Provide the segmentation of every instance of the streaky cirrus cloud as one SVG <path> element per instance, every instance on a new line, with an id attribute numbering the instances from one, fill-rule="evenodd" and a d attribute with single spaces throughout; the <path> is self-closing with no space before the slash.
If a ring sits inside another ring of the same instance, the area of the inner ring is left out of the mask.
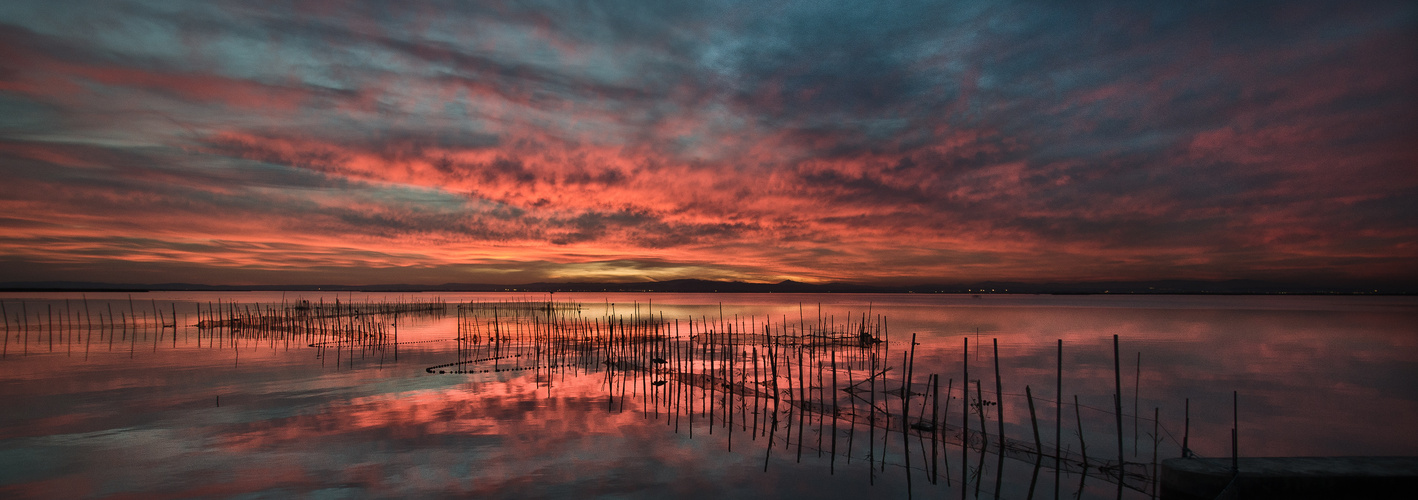
<path id="1" fill-rule="evenodd" d="M 14 280 L 193 281 L 232 283 L 506 282 L 683 278 L 913 283 L 980 280 L 1201 279 L 1245 278 L 1343 283 L 1412 283 L 1418 276 L 1418 148 L 1418 8 L 1407 2 L 1087 3 L 981 2 L 832 5 L 817 2 L 505 3 L 316 1 L 287 3 L 119 1 L 56 4 L 22 1 L 0 6 L 0 228 L 0 275 Z"/>

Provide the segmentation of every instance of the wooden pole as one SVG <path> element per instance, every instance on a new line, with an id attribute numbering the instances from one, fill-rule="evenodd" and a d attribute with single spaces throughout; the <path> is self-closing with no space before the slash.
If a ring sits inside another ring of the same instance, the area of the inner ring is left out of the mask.
<path id="1" fill-rule="evenodd" d="M 839 409 L 838 406 L 838 387 L 836 367 L 837 367 L 835 356 L 836 349 L 829 349 L 832 375 L 831 377 L 832 381 L 829 390 L 823 391 L 824 398 L 829 395 L 832 399 L 832 431 L 830 475 L 835 475 L 835 461 L 838 436 L 838 431 L 837 422 Z"/>
<path id="2" fill-rule="evenodd" d="M 1057 353 L 1056 358 L 1057 362 L 1056 383 L 1056 404 L 1054 466 L 1055 471 L 1054 498 L 1056 500 L 1060 499 L 1061 483 L 1061 476 L 1058 472 L 1060 468 L 1061 446 L 1062 441 L 1061 430 L 1062 416 L 1061 418 L 1062 396 L 1061 386 L 1062 376 L 1062 350 L 1063 344 L 1062 339 L 1057 339 Z"/>
<path id="3" fill-rule="evenodd" d="M 759 433 L 759 417 L 762 389 L 765 387 L 760 376 L 759 366 L 760 362 L 759 354 L 757 350 L 757 345 L 752 348 L 754 376 L 754 385 L 756 392 L 754 398 L 754 416 L 753 425 L 754 431 L 751 435 L 754 441 Z"/>
<path id="4" fill-rule="evenodd" d="M 996 474 L 995 497 L 998 500 L 1002 487 L 1002 473 L 1006 442 L 1004 428 L 1003 402 L 1002 383 L 1000 373 L 1000 366 L 998 352 L 998 343 L 997 338 L 992 338 L 994 362 L 994 367 L 996 382 L 996 399 L 999 447 L 999 454 Z"/>
<path id="5" fill-rule="evenodd" d="M 1074 395 L 1075 409 L 1075 418 L 1076 420 L 1080 445 L 1080 453 L 1082 457 L 1083 467 L 1083 475 L 1085 478 L 1088 467 L 1088 459 L 1086 453 L 1086 444 L 1084 439 L 1083 428 L 1081 422 L 1080 406 L 1079 404 L 1077 395 Z"/>
<path id="6" fill-rule="evenodd" d="M 874 485 L 874 481 L 876 454 L 875 446 L 876 408 L 875 402 L 877 393 L 876 388 L 876 368 L 877 368 L 875 356 L 873 356 L 868 380 L 870 381 L 869 392 L 870 396 L 869 403 L 869 417 L 868 421 L 869 433 L 868 441 L 869 443 L 868 468 L 870 472 L 870 484 Z"/>
<path id="7" fill-rule="evenodd" d="M 982 393 L 982 381 L 975 380 L 976 395 L 978 404 L 977 411 L 980 423 L 980 432 L 982 439 L 982 449 L 988 446 L 988 432 L 986 426 L 986 421 L 984 413 L 985 403 Z"/>
<path id="8" fill-rule="evenodd" d="M 968 368 L 968 336 L 964 336 L 964 348 L 962 352 L 964 383 L 962 393 L 962 441 L 962 460 L 961 475 L 962 479 L 961 500 L 968 498 L 968 451 L 970 442 L 969 431 L 969 411 L 968 390 L 970 378 Z"/>
<path id="9" fill-rule="evenodd" d="M 938 475 L 939 471 L 938 456 L 938 446 L 940 429 L 939 412 L 940 408 L 939 401 L 939 374 L 932 374 L 933 387 L 932 402 L 932 412 L 931 429 L 932 451 L 931 470 L 932 468 L 932 484 L 938 484 Z"/>
<path id="10" fill-rule="evenodd" d="M 1121 498 L 1122 478 L 1124 459 L 1123 436 L 1123 425 L 1121 409 L 1121 382 L 1120 367 L 1119 344 L 1118 335 L 1114 334 L 1113 339 L 1115 370 L 1115 391 L 1114 395 L 1116 428 L 1118 452 L 1118 464 L 1117 462 L 1119 484 L 1118 497 Z"/>
<path id="11" fill-rule="evenodd" d="M 996 382 L 996 399 L 998 428 L 999 444 L 1001 454 L 1003 454 L 1005 445 L 1004 438 L 1004 426 L 1003 403 L 1002 384 L 1000 372 L 997 337 L 992 340 L 993 345 L 994 367 Z"/>
<path id="12" fill-rule="evenodd" d="M 1032 393 L 1030 386 L 1026 385 L 1026 398 L 1027 398 L 1034 438 L 1038 455 L 1042 456 L 1043 452 L 1037 421 Z"/>
<path id="13" fill-rule="evenodd" d="M 901 430 L 903 437 L 903 455 L 905 463 L 905 467 L 908 493 L 908 500 L 912 495 L 911 467 L 909 439 L 910 427 L 908 422 L 909 416 L 909 401 L 910 389 L 909 366 L 910 362 L 907 352 L 903 352 L 903 365 L 907 366 L 908 377 L 903 380 L 901 411 Z M 913 333 L 912 341 L 914 345 L 915 334 Z"/>
<path id="14" fill-rule="evenodd" d="M 1153 446 L 1151 474 L 1152 481 L 1151 498 L 1155 500 L 1157 497 L 1157 488 L 1160 481 L 1160 474 L 1158 470 L 1158 446 L 1161 442 L 1159 430 L 1160 430 L 1160 408 L 1154 406 L 1154 431 L 1152 435 Z"/>
<path id="15" fill-rule="evenodd" d="M 1182 443 L 1182 458 L 1188 458 L 1190 454 L 1189 447 L 1189 424 L 1190 420 L 1189 415 L 1189 398 L 1185 398 L 1184 417 L 1184 435 Z"/>
<path id="16" fill-rule="evenodd" d="M 807 400 L 806 377 L 804 371 L 804 350 L 802 345 L 798 345 L 798 356 L 799 396 L 798 406 L 799 410 L 797 457 L 797 462 L 801 462 L 804 427 L 806 423 L 805 417 Z"/>

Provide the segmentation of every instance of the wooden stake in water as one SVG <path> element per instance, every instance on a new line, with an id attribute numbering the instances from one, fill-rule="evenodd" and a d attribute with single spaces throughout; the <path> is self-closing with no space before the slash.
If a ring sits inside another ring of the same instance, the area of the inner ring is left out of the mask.
<path id="1" fill-rule="evenodd" d="M 1118 471 L 1119 485 L 1118 496 L 1121 497 L 1122 475 L 1124 460 L 1123 435 L 1123 423 L 1121 409 L 1121 384 L 1120 365 L 1119 344 L 1118 335 L 1114 334 L 1113 339 L 1115 370 L 1115 391 L 1114 395 L 1116 426 L 1118 453 Z"/>
<path id="2" fill-rule="evenodd" d="M 1154 431 L 1152 435 L 1153 445 L 1152 464 L 1151 471 L 1152 485 L 1151 498 L 1156 499 L 1157 495 L 1157 486 L 1160 481 L 1160 476 L 1158 468 L 1158 446 L 1161 442 L 1159 430 L 1160 430 L 1160 407 L 1154 407 Z"/>
<path id="3" fill-rule="evenodd" d="M 835 353 L 835 349 L 829 351 L 830 355 L 832 378 L 832 384 L 829 390 L 823 391 L 824 398 L 830 394 L 832 399 L 832 433 L 830 475 L 835 475 L 835 462 L 838 432 L 837 426 L 838 410 L 837 378 Z"/>
<path id="4" fill-rule="evenodd" d="M 1088 460 L 1086 452 L 1086 444 L 1084 439 L 1083 428 L 1081 422 L 1080 406 L 1079 404 L 1077 395 L 1074 395 L 1075 409 L 1075 417 L 1077 425 L 1077 429 L 1080 445 L 1080 452 L 1082 459 L 1084 476 L 1086 477 L 1086 472 L 1088 468 Z"/>
<path id="5" fill-rule="evenodd" d="M 1060 469 L 1061 445 L 1062 441 L 1061 430 L 1061 417 L 1062 395 L 1061 387 L 1062 375 L 1062 339 L 1057 339 L 1057 350 L 1056 403 L 1056 416 L 1054 465 L 1055 473 L 1054 496 L 1055 500 L 1060 499 L 1061 476 L 1058 472 Z"/>
<path id="6" fill-rule="evenodd" d="M 942 411 L 943 418 L 941 422 L 942 430 L 948 420 L 949 408 L 953 392 L 953 377 L 948 382 L 946 394 L 945 407 Z M 947 453 L 941 452 L 945 462 L 946 472 L 946 480 L 947 486 L 951 486 L 951 478 L 949 470 L 948 457 Z M 964 442 L 962 442 L 962 446 L 964 446 Z M 943 443 L 941 448 L 944 448 Z"/>
<path id="7" fill-rule="evenodd" d="M 1189 398 L 1185 398 L 1184 417 L 1184 436 L 1182 442 L 1181 458 L 1188 458 L 1190 454 L 1189 447 L 1189 424 L 1190 420 L 1189 415 Z"/>
<path id="8" fill-rule="evenodd" d="M 970 379 L 968 368 L 968 336 L 964 337 L 963 362 L 963 368 L 964 382 L 962 394 L 962 399 L 963 403 L 962 408 L 962 469 L 961 467 L 962 480 L 961 499 L 967 498 L 969 468 L 968 467 L 968 451 L 970 442 L 969 431 L 969 413 L 968 388 Z"/>
<path id="9" fill-rule="evenodd" d="M 870 474 L 871 484 L 874 484 L 875 464 L 876 459 L 875 444 L 876 414 L 876 397 L 877 393 L 876 388 L 877 378 L 876 367 L 876 357 L 873 355 L 869 378 L 870 384 L 869 393 L 870 397 L 869 402 L 869 417 L 868 421 L 869 433 L 868 441 L 869 445 L 868 464 L 868 469 Z"/>
<path id="10" fill-rule="evenodd" d="M 903 365 L 907 367 L 908 376 L 903 381 L 901 411 L 901 430 L 903 437 L 903 454 L 905 466 L 908 494 L 908 500 L 912 497 L 911 467 L 909 437 L 910 427 L 908 422 L 909 414 L 909 400 L 910 392 L 909 388 L 911 381 L 909 375 L 909 367 L 910 361 L 907 353 L 903 351 Z M 912 341 L 914 345 L 915 335 L 914 332 Z"/>
<path id="11" fill-rule="evenodd" d="M 1036 446 L 1035 450 L 1041 457 L 1043 454 L 1042 446 L 1036 418 L 1034 402 L 1030 386 L 1026 385 L 1026 397 L 1030 414 L 1032 430 Z"/>
<path id="12" fill-rule="evenodd" d="M 805 427 L 805 417 L 807 401 L 806 377 L 804 373 L 804 349 L 800 344 L 797 349 L 798 355 L 799 394 L 798 409 L 799 420 L 798 431 L 797 458 L 797 462 L 801 462 L 802 449 L 803 445 L 803 427 Z"/>
<path id="13" fill-rule="evenodd" d="M 1003 400 L 1002 385 L 998 352 L 998 346 L 997 337 L 992 340 L 993 345 L 994 367 L 996 382 L 996 400 L 998 429 L 999 445 L 1001 456 L 1003 456 L 1005 443 L 1004 430 Z"/>
<path id="14" fill-rule="evenodd" d="M 768 423 L 771 425 L 765 453 L 764 471 L 767 471 L 769 460 L 774 443 L 774 437 L 778 426 L 779 406 L 781 395 L 778 384 L 777 361 L 775 343 L 770 339 L 768 344 L 769 354 L 769 361 L 771 369 L 773 402 L 773 410 L 772 417 Z M 765 324 L 765 332 L 772 331 Z"/>

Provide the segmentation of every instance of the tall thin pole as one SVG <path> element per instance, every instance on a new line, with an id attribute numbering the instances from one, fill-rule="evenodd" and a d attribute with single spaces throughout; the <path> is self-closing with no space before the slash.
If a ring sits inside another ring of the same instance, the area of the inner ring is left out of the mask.
<path id="1" fill-rule="evenodd" d="M 1038 429 L 1037 421 L 1031 387 L 1026 384 L 1026 396 L 1030 413 L 1032 429 L 1038 455 L 1042 456 L 1043 453 L 1041 441 Z"/>
<path id="2" fill-rule="evenodd" d="M 964 388 L 962 394 L 962 430 L 962 446 L 961 475 L 962 481 L 961 496 L 962 500 L 966 499 L 968 495 L 968 451 L 970 442 L 969 431 L 969 411 L 970 405 L 968 399 L 968 389 L 970 380 L 968 366 L 968 336 L 964 336 L 964 348 L 962 352 L 963 362 Z"/>
<path id="3" fill-rule="evenodd" d="M 1055 500 L 1060 499 L 1061 476 L 1058 472 L 1060 468 L 1061 444 L 1062 440 L 1061 431 L 1061 417 L 1062 395 L 1061 387 L 1062 375 L 1062 339 L 1057 339 L 1057 355 L 1056 404 L 1054 466 L 1055 472 L 1054 496 Z"/>
<path id="4" fill-rule="evenodd" d="M 1118 496 L 1121 497 L 1122 474 L 1124 461 L 1123 434 L 1123 426 L 1121 410 L 1121 383 L 1120 368 L 1119 345 L 1118 335 L 1113 335 L 1115 370 L 1115 392 L 1114 397 L 1118 454 L 1118 463 L 1119 485 Z"/>
<path id="5" fill-rule="evenodd" d="M 1190 421 L 1189 414 L 1189 398 L 1185 398 L 1184 417 L 1184 435 L 1182 443 L 1182 458 L 1186 458 L 1190 455 L 1189 446 L 1189 425 Z"/>
<path id="6" fill-rule="evenodd" d="M 997 338 L 992 338 L 994 362 L 994 368 L 996 380 L 996 401 L 999 445 L 999 454 L 996 474 L 995 497 L 998 499 L 1002 488 L 1002 477 L 1003 461 L 1005 453 L 1005 445 L 1002 383 L 1000 373 L 1000 365 L 998 353 L 998 343 Z"/>
<path id="7" fill-rule="evenodd" d="M 1157 499 L 1157 486 L 1160 481 L 1160 475 L 1158 469 L 1158 446 L 1161 442 L 1160 435 L 1160 407 L 1154 407 L 1154 431 L 1152 434 L 1153 445 L 1151 474 L 1152 478 L 1151 498 Z"/>
<path id="8" fill-rule="evenodd" d="M 829 394 L 832 399 L 833 410 L 832 417 L 832 428 L 831 457 L 830 474 L 835 475 L 835 463 L 838 433 L 837 423 L 838 413 L 838 390 L 835 353 L 836 349 L 829 350 L 831 366 L 832 378 L 832 384 L 829 390 L 824 392 L 824 396 Z"/>

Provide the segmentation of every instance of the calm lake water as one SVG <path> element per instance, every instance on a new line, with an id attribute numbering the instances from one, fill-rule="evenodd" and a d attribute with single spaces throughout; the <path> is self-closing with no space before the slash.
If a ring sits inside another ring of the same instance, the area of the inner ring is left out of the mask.
<path id="1" fill-rule="evenodd" d="M 1234 390 L 1241 456 L 1418 455 L 1418 300 L 1409 297 L 676 294 L 548 294 L 213 293 L 162 293 L 0 294 L 7 322 L 0 383 L 0 497 L 537 497 L 842 498 L 969 497 L 1114 498 L 1120 481 L 1097 466 L 1115 464 L 1120 451 L 1113 393 L 1120 377 L 1125 497 L 1147 499 L 1154 448 L 1159 459 L 1180 456 L 1183 437 L 1196 455 L 1230 456 Z M 196 328 L 215 308 L 248 315 L 240 327 Z M 446 301 L 438 312 L 375 313 L 379 306 Z M 1032 396 L 1044 459 L 1038 459 L 1027 393 Z M 509 301 L 555 301 L 552 314 Z M 458 303 L 503 301 L 501 308 L 458 309 Z M 1070 466 L 1085 446 L 1091 473 Z M 911 394 L 903 412 L 900 389 L 909 372 Z M 862 330 L 884 342 L 860 344 Z M 1052 466 L 1056 442 L 1064 461 Z"/>

